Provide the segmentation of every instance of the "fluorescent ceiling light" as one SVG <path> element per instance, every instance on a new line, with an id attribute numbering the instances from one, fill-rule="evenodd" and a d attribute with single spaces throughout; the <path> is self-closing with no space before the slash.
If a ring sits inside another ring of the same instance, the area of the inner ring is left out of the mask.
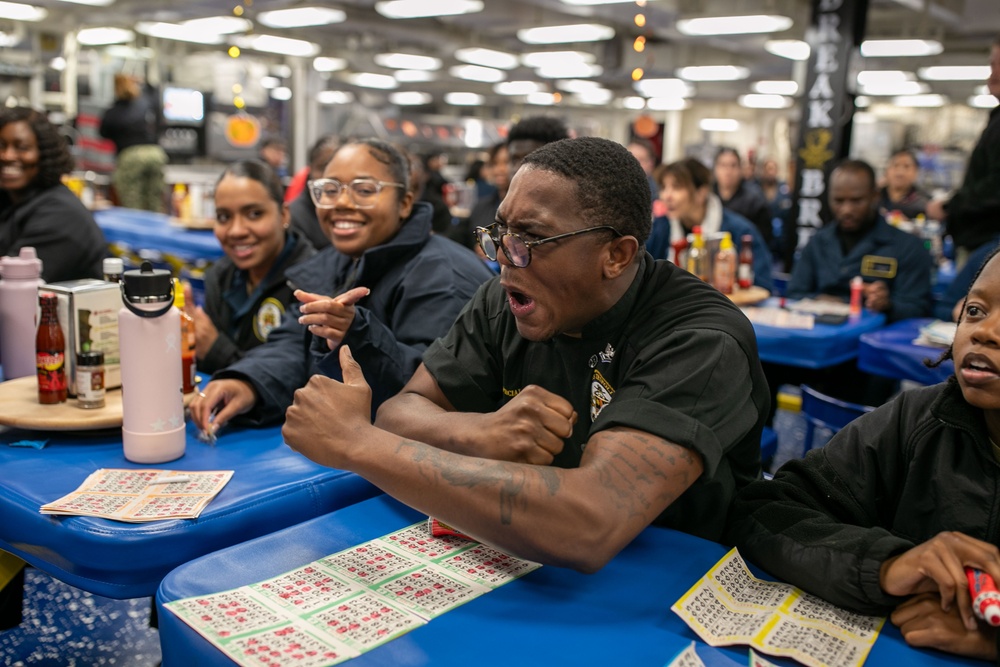
<path id="1" fill-rule="evenodd" d="M 48 12 L 44 8 L 31 6 L 25 4 L 0 1 L 0 16 L 8 19 L 24 21 L 41 21 L 47 16 Z"/>
<path id="2" fill-rule="evenodd" d="M 861 86 L 858 91 L 862 94 L 870 96 L 896 96 L 917 95 L 929 92 L 930 88 L 927 84 L 914 81 L 901 81 L 893 82 L 879 83 Z"/>
<path id="3" fill-rule="evenodd" d="M 704 118 L 699 121 L 699 126 L 703 131 L 730 132 L 738 131 L 739 127 L 739 123 L 737 120 L 728 118 Z"/>
<path id="4" fill-rule="evenodd" d="M 532 68 L 539 68 L 568 63 L 583 63 L 587 64 L 594 63 L 596 58 L 593 54 L 579 51 L 541 51 L 525 53 L 520 56 L 520 60 L 523 65 Z"/>
<path id="5" fill-rule="evenodd" d="M 688 108 L 689 104 L 688 100 L 680 97 L 654 97 L 647 100 L 646 105 L 647 109 L 659 111 L 682 110 Z"/>
<path id="6" fill-rule="evenodd" d="M 354 85 L 361 87 L 381 89 L 394 89 L 398 87 L 398 83 L 394 77 L 386 75 L 373 73 L 354 73 L 347 76 L 347 80 Z"/>
<path id="7" fill-rule="evenodd" d="M 432 81 L 435 79 L 434 73 L 424 70 L 398 70 L 392 74 L 398 82 L 413 83 L 422 83 Z"/>
<path id="8" fill-rule="evenodd" d="M 910 72 L 895 70 L 866 70 L 858 73 L 857 78 L 858 85 L 865 86 L 892 84 L 915 81 L 914 75 Z"/>
<path id="9" fill-rule="evenodd" d="M 738 66 L 722 65 L 724 66 L 692 66 L 680 68 L 676 71 L 677 76 L 684 80 L 693 81 L 732 81 L 746 79 L 749 75 L 749 68 Z"/>
<path id="10" fill-rule="evenodd" d="M 106 47 L 104 50 L 105 55 L 115 58 L 138 60 L 150 60 L 154 57 L 155 53 L 153 49 L 149 47 L 133 48 L 133 47 L 120 44 L 114 44 Z"/>
<path id="11" fill-rule="evenodd" d="M 445 94 L 444 101 L 448 104 L 458 106 L 477 106 L 482 104 L 485 100 L 485 96 L 472 92 L 450 92 Z"/>
<path id="12" fill-rule="evenodd" d="M 135 37 L 135 33 L 131 30 L 112 27 L 98 27 L 82 29 L 77 33 L 77 40 L 81 45 L 92 46 L 114 44 L 132 41 Z"/>
<path id="13" fill-rule="evenodd" d="M 535 70 L 536 74 L 543 78 L 559 79 L 566 78 L 574 78 L 578 79 L 583 78 L 600 76 L 603 72 L 602 66 L 579 62 L 565 62 L 567 63 L 549 65 Z"/>
<path id="14" fill-rule="evenodd" d="M 996 97 L 990 94 L 982 94 L 971 96 L 968 100 L 969 105 L 976 108 L 985 108 L 990 109 L 995 107 L 998 105 L 998 101 Z"/>
<path id="15" fill-rule="evenodd" d="M 861 55 L 867 57 L 908 57 L 936 55 L 942 53 L 943 47 L 941 43 L 935 40 L 907 39 L 885 39 L 881 40 L 865 40 L 860 47 Z"/>
<path id="16" fill-rule="evenodd" d="M 751 86 L 752 90 L 757 93 L 763 94 L 784 95 L 795 95 L 798 91 L 798 85 L 796 81 L 774 80 L 764 80 L 755 82 Z"/>
<path id="17" fill-rule="evenodd" d="M 811 50 L 809 44 L 805 41 L 789 39 L 787 40 L 767 40 L 764 46 L 765 50 L 774 55 L 785 58 L 798 61 L 808 60 Z"/>
<path id="18" fill-rule="evenodd" d="M 260 84 L 263 88 L 268 89 L 273 89 L 279 87 L 281 83 L 279 78 L 272 76 L 265 76 L 260 79 Z"/>
<path id="19" fill-rule="evenodd" d="M 785 96 L 774 94 L 746 94 L 738 97 L 738 103 L 747 108 L 782 109 L 792 106 L 792 99 Z"/>
<path id="20" fill-rule="evenodd" d="M 627 109 L 634 110 L 640 110 L 646 107 L 646 99 L 640 96 L 628 96 L 622 99 L 622 106 Z"/>
<path id="21" fill-rule="evenodd" d="M 346 60 L 341 58 L 319 56 L 313 60 L 313 67 L 316 71 L 323 72 L 337 71 L 345 69 L 348 64 Z"/>
<path id="22" fill-rule="evenodd" d="M 556 104 L 556 99 L 554 94 L 546 92 L 534 92 L 528 94 L 525 100 L 527 104 L 549 106 Z"/>
<path id="23" fill-rule="evenodd" d="M 211 32 L 202 32 L 190 29 L 180 24 L 157 22 L 138 22 L 135 26 L 136 31 L 145 35 L 157 38 L 207 44 L 220 44 L 223 40 L 223 35 Z"/>
<path id="24" fill-rule="evenodd" d="M 599 88 L 593 90 L 575 94 L 575 99 L 583 104 L 594 105 L 605 105 L 611 102 L 615 95 L 609 90 L 603 88 Z"/>
<path id="25" fill-rule="evenodd" d="M 518 66 L 518 57 L 513 54 L 490 49 L 475 47 L 470 47 L 456 50 L 454 55 L 457 60 L 475 65 L 509 70 Z"/>
<path id="26" fill-rule="evenodd" d="M 474 65 L 463 65 L 461 66 L 454 66 L 449 69 L 449 73 L 452 77 L 468 80 L 490 83 L 494 83 L 502 81 L 506 76 L 503 71 L 496 69 Z"/>
<path id="27" fill-rule="evenodd" d="M 240 18 L 233 16 L 215 16 L 183 21 L 179 24 L 187 30 L 191 30 L 201 33 L 209 34 L 211 33 L 228 34 L 243 33 L 252 30 L 253 24 L 246 19 Z"/>
<path id="28" fill-rule="evenodd" d="M 906 95 L 894 97 L 892 100 L 893 105 L 901 107 L 940 107 L 945 105 L 947 101 L 944 96 L 937 94 L 922 94 L 920 95 Z"/>
<path id="29" fill-rule="evenodd" d="M 566 92 L 575 93 L 580 93 L 600 88 L 601 84 L 593 80 L 579 79 L 568 79 L 558 81 L 554 84 L 557 88 Z"/>
<path id="30" fill-rule="evenodd" d="M 484 3 L 480 0 L 435 0 L 431 2 L 424 0 L 389 0 L 375 3 L 375 8 L 378 13 L 390 19 L 418 18 L 457 15 L 480 12 L 484 7 Z"/>
<path id="31" fill-rule="evenodd" d="M 677 30 L 683 34 L 695 36 L 733 34 L 769 33 L 783 31 L 793 26 L 793 20 L 788 17 L 777 15 L 749 15 L 745 16 L 706 17 L 680 20 L 676 23 Z"/>
<path id="32" fill-rule="evenodd" d="M 63 71 L 67 65 L 65 58 L 61 56 L 53 57 L 48 66 L 52 69 L 58 71 Z M 0 45 L 7 45 L 3 43 L 3 39 L 6 35 L 0 32 Z M 12 47 L 16 42 L 14 44 L 10 44 Z"/>
<path id="33" fill-rule="evenodd" d="M 934 66 L 918 69 L 918 76 L 924 80 L 945 81 L 970 80 L 984 80 L 990 76 L 990 65 L 975 66 Z"/>
<path id="34" fill-rule="evenodd" d="M 262 12 L 257 15 L 257 21 L 271 28 L 290 28 L 341 23 L 346 20 L 346 13 L 338 9 L 319 7 L 298 7 L 294 8 Z"/>
<path id="35" fill-rule="evenodd" d="M 317 101 L 322 104 L 326 104 L 330 105 L 335 104 L 346 104 L 350 103 L 355 99 L 352 93 L 344 91 L 330 90 L 326 90 L 318 92 L 316 97 Z"/>
<path id="36" fill-rule="evenodd" d="M 440 59 L 433 57 L 413 54 L 399 53 L 381 53 L 374 56 L 375 63 L 383 67 L 392 69 L 425 70 L 432 71 L 440 69 L 442 63 Z"/>
<path id="37" fill-rule="evenodd" d="M 615 33 L 613 27 L 597 24 L 573 24 L 569 25 L 547 26 L 517 30 L 517 36 L 520 41 L 530 44 L 546 44 L 603 41 L 614 37 Z"/>
<path id="38" fill-rule="evenodd" d="M 74 4 L 84 5 L 91 6 L 108 6 L 114 3 L 115 0 L 60 0 L 58 1 Z"/>
<path id="39" fill-rule="evenodd" d="M 306 57 L 314 56 L 321 51 L 318 44 L 302 40 L 271 35 L 257 34 L 256 35 L 236 36 L 233 41 L 236 45 L 242 48 L 291 56 Z"/>
<path id="40" fill-rule="evenodd" d="M 498 83 L 494 85 L 494 90 L 497 94 L 514 96 L 519 95 L 527 95 L 533 92 L 540 92 L 544 89 L 537 82 L 524 80 L 517 81 L 509 81 Z"/>
<path id="41" fill-rule="evenodd" d="M 292 95 L 291 89 L 285 86 L 280 86 L 275 88 L 270 91 L 270 96 L 274 99 L 282 101 L 286 101 L 291 99 Z"/>
<path id="42" fill-rule="evenodd" d="M 694 94 L 694 88 L 689 84 L 681 79 L 673 78 L 653 78 L 649 79 L 643 79 L 634 83 L 634 88 L 641 94 L 647 97 L 689 97 Z"/>
<path id="43" fill-rule="evenodd" d="M 634 2 L 634 0 L 561 0 L 563 4 L 579 6 L 591 6 L 613 4 L 621 4 Z"/>
<path id="44" fill-rule="evenodd" d="M 424 105 L 432 102 L 432 96 L 426 92 L 416 91 L 400 91 L 389 94 L 389 101 L 394 104 L 404 106 Z"/>

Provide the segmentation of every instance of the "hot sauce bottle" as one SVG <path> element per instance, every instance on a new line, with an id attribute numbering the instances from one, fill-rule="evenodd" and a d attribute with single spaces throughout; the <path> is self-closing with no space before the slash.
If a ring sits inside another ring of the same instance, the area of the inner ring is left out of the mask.
<path id="1" fill-rule="evenodd" d="M 39 296 L 41 316 L 36 336 L 36 360 L 39 400 L 40 404 L 55 404 L 67 401 L 67 384 L 65 372 L 65 339 L 59 323 L 57 309 L 58 297 L 52 292 L 41 292 Z"/>

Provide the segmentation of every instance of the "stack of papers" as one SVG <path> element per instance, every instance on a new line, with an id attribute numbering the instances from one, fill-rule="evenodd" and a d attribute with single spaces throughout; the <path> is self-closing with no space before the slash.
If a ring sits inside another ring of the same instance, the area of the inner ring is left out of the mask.
<path id="1" fill-rule="evenodd" d="M 803 313 L 809 313 L 815 315 L 825 315 L 846 316 L 850 316 L 850 305 L 842 302 L 816 299 L 802 299 L 794 302 L 789 302 L 787 307 L 792 310 Z"/>
<path id="2" fill-rule="evenodd" d="M 168 519 L 183 519 L 196 518 L 232 477 L 234 471 L 177 471 L 153 469 L 99 469 L 88 477 L 78 489 L 63 497 L 40 508 L 40 513 L 58 515 L 93 516 L 128 522 L 137 523 Z"/>
<path id="3" fill-rule="evenodd" d="M 921 328 L 919 336 L 912 342 L 917 345 L 946 348 L 952 345 L 957 327 L 956 323 L 936 320 Z"/>
<path id="4" fill-rule="evenodd" d="M 743 312 L 752 323 L 769 326 L 788 329 L 814 329 L 815 315 L 794 312 L 778 307 L 744 307 Z"/>

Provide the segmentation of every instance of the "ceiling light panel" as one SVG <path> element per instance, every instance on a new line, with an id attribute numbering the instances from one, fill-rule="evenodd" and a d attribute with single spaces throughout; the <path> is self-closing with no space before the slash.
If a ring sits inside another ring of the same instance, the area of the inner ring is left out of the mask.
<path id="1" fill-rule="evenodd" d="M 527 104 L 546 106 L 550 106 L 555 104 L 557 100 L 556 96 L 554 94 L 546 92 L 534 92 L 528 94 L 525 100 Z"/>
<path id="2" fill-rule="evenodd" d="M 354 85 L 361 87 L 380 89 L 393 89 L 398 87 L 398 83 L 394 77 L 386 75 L 374 73 L 352 73 L 347 76 L 347 80 Z"/>
<path id="3" fill-rule="evenodd" d="M 683 34 L 694 36 L 767 33 L 778 32 L 788 29 L 793 25 L 793 20 L 788 17 L 777 15 L 749 15 L 739 16 L 706 17 L 678 20 L 676 26 L 677 30 Z"/>
<path id="4" fill-rule="evenodd" d="M 216 32 L 195 30 L 180 24 L 157 22 L 138 22 L 135 26 L 136 31 L 142 34 L 157 38 L 206 44 L 221 44 L 224 36 Z"/>
<path id="5" fill-rule="evenodd" d="M 789 80 L 766 80 L 754 82 L 751 87 L 755 93 L 763 94 L 780 95 L 796 95 L 798 92 L 798 86 L 797 82 Z"/>
<path id="6" fill-rule="evenodd" d="M 81 44 L 87 46 L 93 46 L 114 44 L 118 44 L 132 41 L 135 37 L 135 33 L 131 30 L 112 27 L 96 27 L 81 29 L 77 34 L 77 41 Z"/>
<path id="7" fill-rule="evenodd" d="M 328 90 L 318 92 L 316 97 L 317 101 L 322 104 L 326 104 L 330 105 L 335 104 L 348 104 L 353 102 L 354 98 L 353 94 L 345 91 Z"/>
<path id="8" fill-rule="evenodd" d="M 913 57 L 939 55 L 944 50 L 941 43 L 935 40 L 907 39 L 885 39 L 883 40 L 865 40 L 860 47 L 861 55 L 865 57 Z"/>
<path id="9" fill-rule="evenodd" d="M 774 55 L 792 60 L 801 61 L 808 59 L 811 51 L 810 47 L 808 43 L 800 40 L 767 40 L 764 46 L 765 50 Z"/>
<path id="10" fill-rule="evenodd" d="M 22 21 L 30 21 L 34 22 L 43 20 L 49 13 L 44 8 L 31 6 L 26 4 L 6 2 L 0 1 L 0 14 L 3 18 Z"/>
<path id="11" fill-rule="evenodd" d="M 485 4 L 480 0 L 391 0 L 375 3 L 375 10 L 381 15 L 391 19 L 403 19 L 458 15 L 479 12 L 483 10 Z"/>
<path id="12" fill-rule="evenodd" d="M 680 97 L 654 97 L 646 100 L 646 106 L 648 110 L 665 111 L 672 111 L 683 110 L 689 107 L 689 101 Z"/>
<path id="13" fill-rule="evenodd" d="M 328 57 L 319 56 L 313 60 L 313 67 L 316 71 L 323 72 L 339 71 L 345 69 L 348 64 L 346 60 L 342 58 Z"/>
<path id="14" fill-rule="evenodd" d="M 449 68 L 449 74 L 456 78 L 467 80 L 490 83 L 494 83 L 502 81 L 506 78 L 506 73 L 501 70 L 474 65 L 462 65 Z"/>
<path id="15" fill-rule="evenodd" d="M 520 56 L 520 60 L 523 65 L 532 68 L 538 68 L 567 63 L 581 63 L 590 64 L 595 62 L 596 58 L 593 54 L 579 51 L 540 51 L 525 53 Z"/>
<path id="16" fill-rule="evenodd" d="M 435 71 L 441 68 L 442 63 L 440 59 L 433 57 L 414 54 L 398 53 L 381 53 L 374 56 L 375 63 L 383 67 L 394 69 L 419 70 Z"/>
<path id="17" fill-rule="evenodd" d="M 311 57 L 316 55 L 320 52 L 320 48 L 317 44 L 302 40 L 270 35 L 257 34 L 234 37 L 233 41 L 238 47 L 258 51 L 298 57 Z"/>
<path id="18" fill-rule="evenodd" d="M 908 95 L 893 97 L 892 104 L 899 107 L 940 107 L 946 104 L 947 100 L 944 96 L 936 94 L 923 94 L 919 95 Z"/>
<path id="19" fill-rule="evenodd" d="M 444 101 L 448 104 L 458 106 L 477 106 L 482 104 L 485 100 L 484 96 L 471 92 L 454 91 L 445 94 Z"/>
<path id="20" fill-rule="evenodd" d="M 294 8 L 262 12 L 257 15 L 257 20 L 268 27 L 280 29 L 343 23 L 346 19 L 346 13 L 338 9 L 319 7 L 297 7 Z"/>
<path id="21" fill-rule="evenodd" d="M 703 131 L 726 132 L 734 132 L 739 130 L 739 123 L 736 119 L 722 118 L 704 118 L 699 121 L 699 126 Z"/>
<path id="22" fill-rule="evenodd" d="M 777 109 L 784 109 L 792 106 L 793 100 L 789 97 L 773 94 L 746 94 L 738 97 L 738 103 L 742 106 L 748 108 Z"/>
<path id="23" fill-rule="evenodd" d="M 991 109 L 997 106 L 998 102 L 997 98 L 989 94 L 982 94 L 980 95 L 975 95 L 969 98 L 968 102 L 970 106 L 977 108 Z"/>
<path id="24" fill-rule="evenodd" d="M 603 68 L 599 66 L 580 62 L 570 62 L 566 63 L 549 65 L 534 70 L 540 77 L 556 79 L 569 78 L 579 79 L 600 76 L 603 72 Z"/>
<path id="25" fill-rule="evenodd" d="M 688 83 L 680 79 L 674 78 L 652 78 L 650 79 L 643 79 L 633 84 L 636 91 L 647 97 L 690 97 L 695 93 L 694 88 Z"/>
<path id="26" fill-rule="evenodd" d="M 615 36 L 615 30 L 609 26 L 598 24 L 573 24 L 569 25 L 547 26 L 517 30 L 517 36 L 520 41 L 529 44 L 550 44 L 584 42 L 590 42 L 606 40 Z"/>
<path id="27" fill-rule="evenodd" d="M 918 69 L 918 76 L 922 79 L 936 81 L 982 80 L 987 79 L 990 75 L 990 65 L 976 66 L 934 66 Z"/>
<path id="28" fill-rule="evenodd" d="M 394 104 L 402 106 L 412 106 L 429 104 L 433 99 L 431 95 L 425 92 L 417 91 L 400 91 L 389 94 L 389 101 Z"/>
<path id="29" fill-rule="evenodd" d="M 518 57 L 514 54 L 488 49 L 476 47 L 457 49 L 454 55 L 457 60 L 475 65 L 508 70 L 517 67 L 519 63 Z"/>
<path id="30" fill-rule="evenodd" d="M 497 94 L 515 96 L 522 95 L 527 95 L 534 92 L 542 92 L 543 90 L 541 85 L 534 81 L 520 80 L 518 81 L 510 81 L 498 83 L 494 85 L 494 90 Z"/>
<path id="31" fill-rule="evenodd" d="M 694 66 L 684 67 L 677 70 L 677 76 L 688 81 L 732 81 L 746 79 L 749 75 L 749 69 L 745 67 L 726 65 L 721 66 Z"/>

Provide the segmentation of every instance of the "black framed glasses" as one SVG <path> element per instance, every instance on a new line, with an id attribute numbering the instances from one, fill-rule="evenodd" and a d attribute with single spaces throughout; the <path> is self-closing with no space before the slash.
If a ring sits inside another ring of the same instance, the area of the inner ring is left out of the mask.
<path id="1" fill-rule="evenodd" d="M 371 208 L 375 206 L 379 193 L 386 187 L 394 187 L 405 188 L 404 184 L 365 178 L 359 178 L 345 184 L 336 179 L 322 178 L 307 182 L 307 186 L 314 204 L 319 208 L 334 208 L 342 192 L 346 189 L 350 200 L 358 208 Z"/>
<path id="2" fill-rule="evenodd" d="M 621 237 L 622 233 L 613 227 L 606 225 L 596 226 L 556 235 L 532 241 L 526 241 L 516 233 L 507 231 L 494 237 L 494 232 L 499 232 L 500 226 L 498 222 L 486 227 L 477 227 L 474 232 L 477 242 L 488 259 L 495 262 L 497 258 L 497 249 L 500 248 L 507 259 L 514 267 L 521 268 L 527 267 L 531 260 L 531 248 L 543 244 L 594 231 L 606 230 L 614 233 L 616 237 Z"/>

